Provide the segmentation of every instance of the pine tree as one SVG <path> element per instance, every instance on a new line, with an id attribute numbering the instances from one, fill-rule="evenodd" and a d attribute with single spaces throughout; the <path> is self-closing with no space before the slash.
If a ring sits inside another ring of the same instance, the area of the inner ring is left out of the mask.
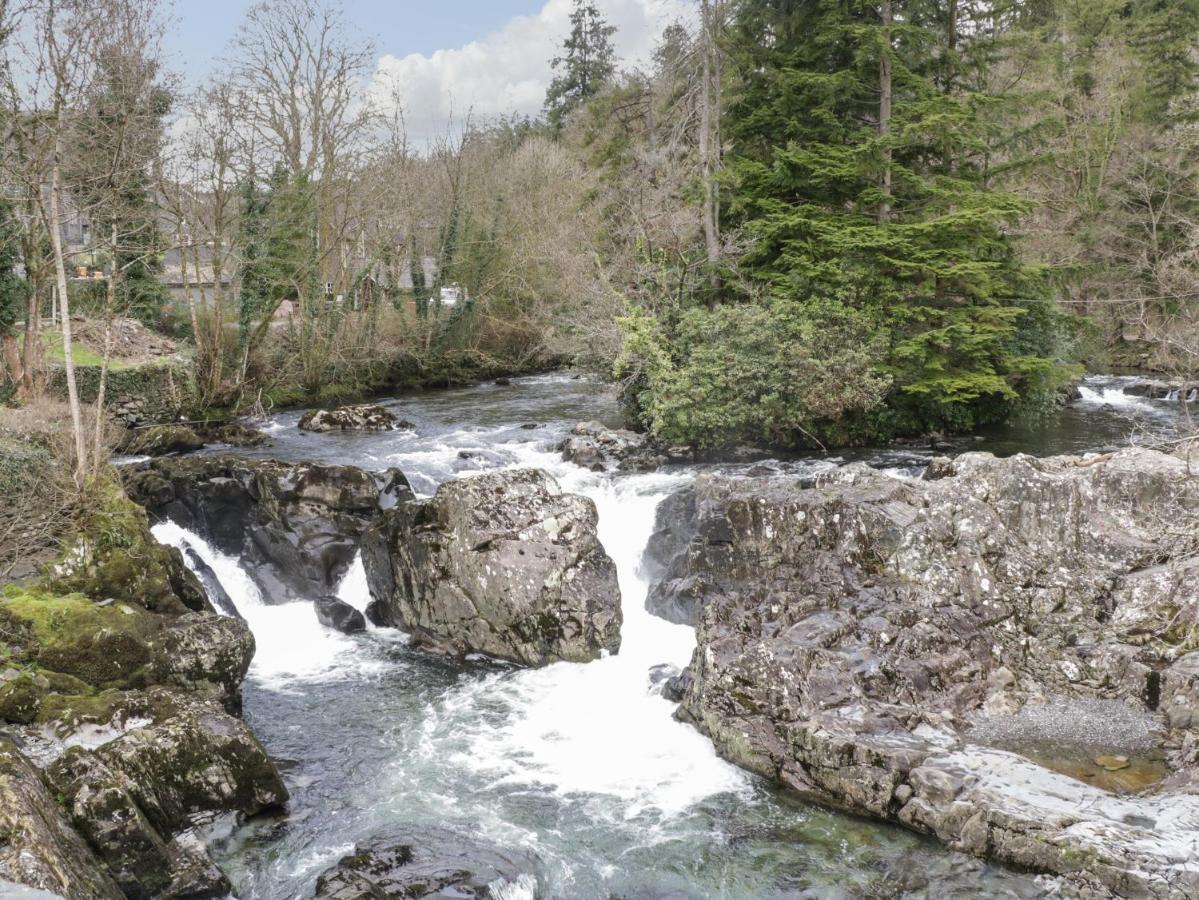
<path id="1" fill-rule="evenodd" d="M 615 72 L 615 53 L 612 40 L 617 28 L 607 23 L 592 0 L 576 0 L 570 19 L 571 30 L 562 47 L 562 54 L 552 60 L 552 66 L 557 73 L 546 92 L 545 109 L 548 121 L 555 128 L 560 128 L 567 118 L 590 98 L 596 95 L 612 78 Z"/>
<path id="2" fill-rule="evenodd" d="M 1047 355 L 1046 341 L 1025 329 L 1044 325 L 1045 293 L 1036 273 L 1020 264 L 1007 233 L 1029 207 L 1018 198 L 986 188 L 982 116 L 990 99 L 967 90 L 960 76 L 978 22 L 961 21 L 958 5 L 944 0 L 885 0 L 881 3 L 742 0 L 733 18 L 733 63 L 740 88 L 725 120 L 733 148 L 729 165 L 735 187 L 730 216 L 752 240 L 743 270 L 776 298 L 798 304 L 832 300 L 869 314 L 889 335 L 888 373 L 893 379 L 891 403 L 915 426 L 966 427 L 1005 415 L 1015 401 L 1049 388 L 1062 373 Z"/>

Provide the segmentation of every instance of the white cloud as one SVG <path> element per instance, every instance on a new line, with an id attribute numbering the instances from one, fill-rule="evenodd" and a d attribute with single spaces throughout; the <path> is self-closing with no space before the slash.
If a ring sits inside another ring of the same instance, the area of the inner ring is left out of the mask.
<path id="1" fill-rule="evenodd" d="M 496 32 L 455 49 L 438 50 L 430 55 L 413 54 L 400 58 L 386 54 L 378 61 L 374 89 L 378 100 L 385 103 L 394 87 L 403 109 L 409 137 L 418 146 L 443 133 L 452 116 L 460 125 L 468 111 L 478 121 L 512 113 L 536 115 L 541 109 L 552 72 L 549 60 L 556 55 L 568 30 L 573 0 L 548 0 L 538 14 L 513 18 Z M 692 16 L 694 4 L 688 0 L 597 0 L 597 5 L 610 23 L 616 26 L 615 45 L 622 66 L 645 65 L 663 28 L 676 19 Z"/>

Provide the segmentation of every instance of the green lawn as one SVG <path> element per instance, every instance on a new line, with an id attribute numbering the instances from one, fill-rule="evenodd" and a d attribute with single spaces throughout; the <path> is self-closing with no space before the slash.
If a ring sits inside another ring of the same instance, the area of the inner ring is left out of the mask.
<path id="1" fill-rule="evenodd" d="M 49 362 L 64 364 L 64 357 L 62 335 L 60 331 L 45 331 L 41 333 L 45 351 L 45 359 Z M 81 366 L 99 366 L 103 363 L 102 355 L 74 340 L 73 345 L 73 356 L 75 364 Z M 109 364 L 110 371 L 130 367 L 130 363 L 112 357 Z"/>

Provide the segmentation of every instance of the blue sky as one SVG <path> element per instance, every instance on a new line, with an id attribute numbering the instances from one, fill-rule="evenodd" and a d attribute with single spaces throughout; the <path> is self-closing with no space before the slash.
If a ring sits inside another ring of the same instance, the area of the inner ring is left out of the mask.
<path id="1" fill-rule="evenodd" d="M 351 27 L 373 40 L 378 56 L 370 82 L 375 99 L 398 97 L 411 140 L 421 144 L 446 133 L 451 120 L 460 125 L 468 110 L 475 122 L 509 114 L 536 115 L 540 110 L 552 73 L 550 62 L 568 31 L 573 0 L 343 0 Z M 166 48 L 171 67 L 193 85 L 219 70 L 219 58 L 237 29 L 250 0 L 176 0 L 175 24 L 168 33 Z M 694 18 L 695 0 L 594 0 L 616 31 L 615 46 L 622 65 L 629 67 L 646 64 L 663 27 L 680 18 Z"/>
<path id="2" fill-rule="evenodd" d="M 401 57 L 414 53 L 430 54 L 439 49 L 459 47 L 473 40 L 497 31 L 513 17 L 539 13 L 545 0 L 398 0 L 346 0 L 345 9 L 353 25 L 373 40 L 379 52 Z M 244 10 L 250 5 L 248 0 L 176 0 L 175 17 L 177 21 L 167 38 L 167 47 L 174 67 L 188 78 L 200 78 L 212 71 L 217 59 L 238 27 Z"/>

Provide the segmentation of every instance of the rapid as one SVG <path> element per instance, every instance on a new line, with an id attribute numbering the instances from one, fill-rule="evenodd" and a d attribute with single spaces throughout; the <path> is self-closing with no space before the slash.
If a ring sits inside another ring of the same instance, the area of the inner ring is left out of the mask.
<path id="1" fill-rule="evenodd" d="M 190 548 L 211 567 L 256 636 L 257 652 L 245 686 L 245 716 L 279 765 L 293 797 L 287 814 L 212 830 L 218 857 L 241 899 L 310 896 L 316 877 L 357 845 L 387 840 L 390 830 L 423 825 L 451 827 L 535 854 L 542 864 L 535 883 L 507 886 L 504 898 L 827 898 L 852 896 L 1029 897 L 1039 894 L 1034 878 L 956 854 L 906 831 L 807 806 L 717 758 L 708 739 L 673 718 L 674 708 L 650 679 L 655 666 L 685 667 L 694 648 L 694 630 L 649 615 L 640 565 L 659 501 L 709 466 L 684 466 L 647 474 L 594 473 L 562 461 L 554 447 L 576 421 L 619 421 L 617 402 L 607 386 L 562 374 L 406 397 L 386 404 L 416 426 L 414 430 L 368 435 L 314 435 L 296 430 L 297 413 L 282 413 L 265 424 L 274 445 L 245 454 L 403 469 L 419 496 L 430 496 L 442 482 L 486 469 L 539 467 L 555 475 L 564 489 L 591 497 L 599 513 L 599 538 L 617 565 L 624 617 L 621 652 L 588 664 L 562 663 L 526 670 L 478 657 L 456 662 L 411 649 L 401 631 L 373 628 L 352 637 L 321 627 L 309 602 L 275 603 L 262 595 L 241 563 L 169 521 L 154 526 L 160 541 Z M 1101 449 L 1137 433 L 1162 434 L 1176 415 L 1166 404 L 1125 396 L 1119 378 L 1088 379 L 1076 406 L 1047 414 L 1047 422 L 993 431 L 965 448 L 1040 454 Z M 928 451 L 891 449 L 758 462 L 796 476 L 860 458 L 903 477 L 918 471 Z M 340 597 L 361 610 L 370 601 L 360 560 L 355 562 L 337 589 Z"/>

